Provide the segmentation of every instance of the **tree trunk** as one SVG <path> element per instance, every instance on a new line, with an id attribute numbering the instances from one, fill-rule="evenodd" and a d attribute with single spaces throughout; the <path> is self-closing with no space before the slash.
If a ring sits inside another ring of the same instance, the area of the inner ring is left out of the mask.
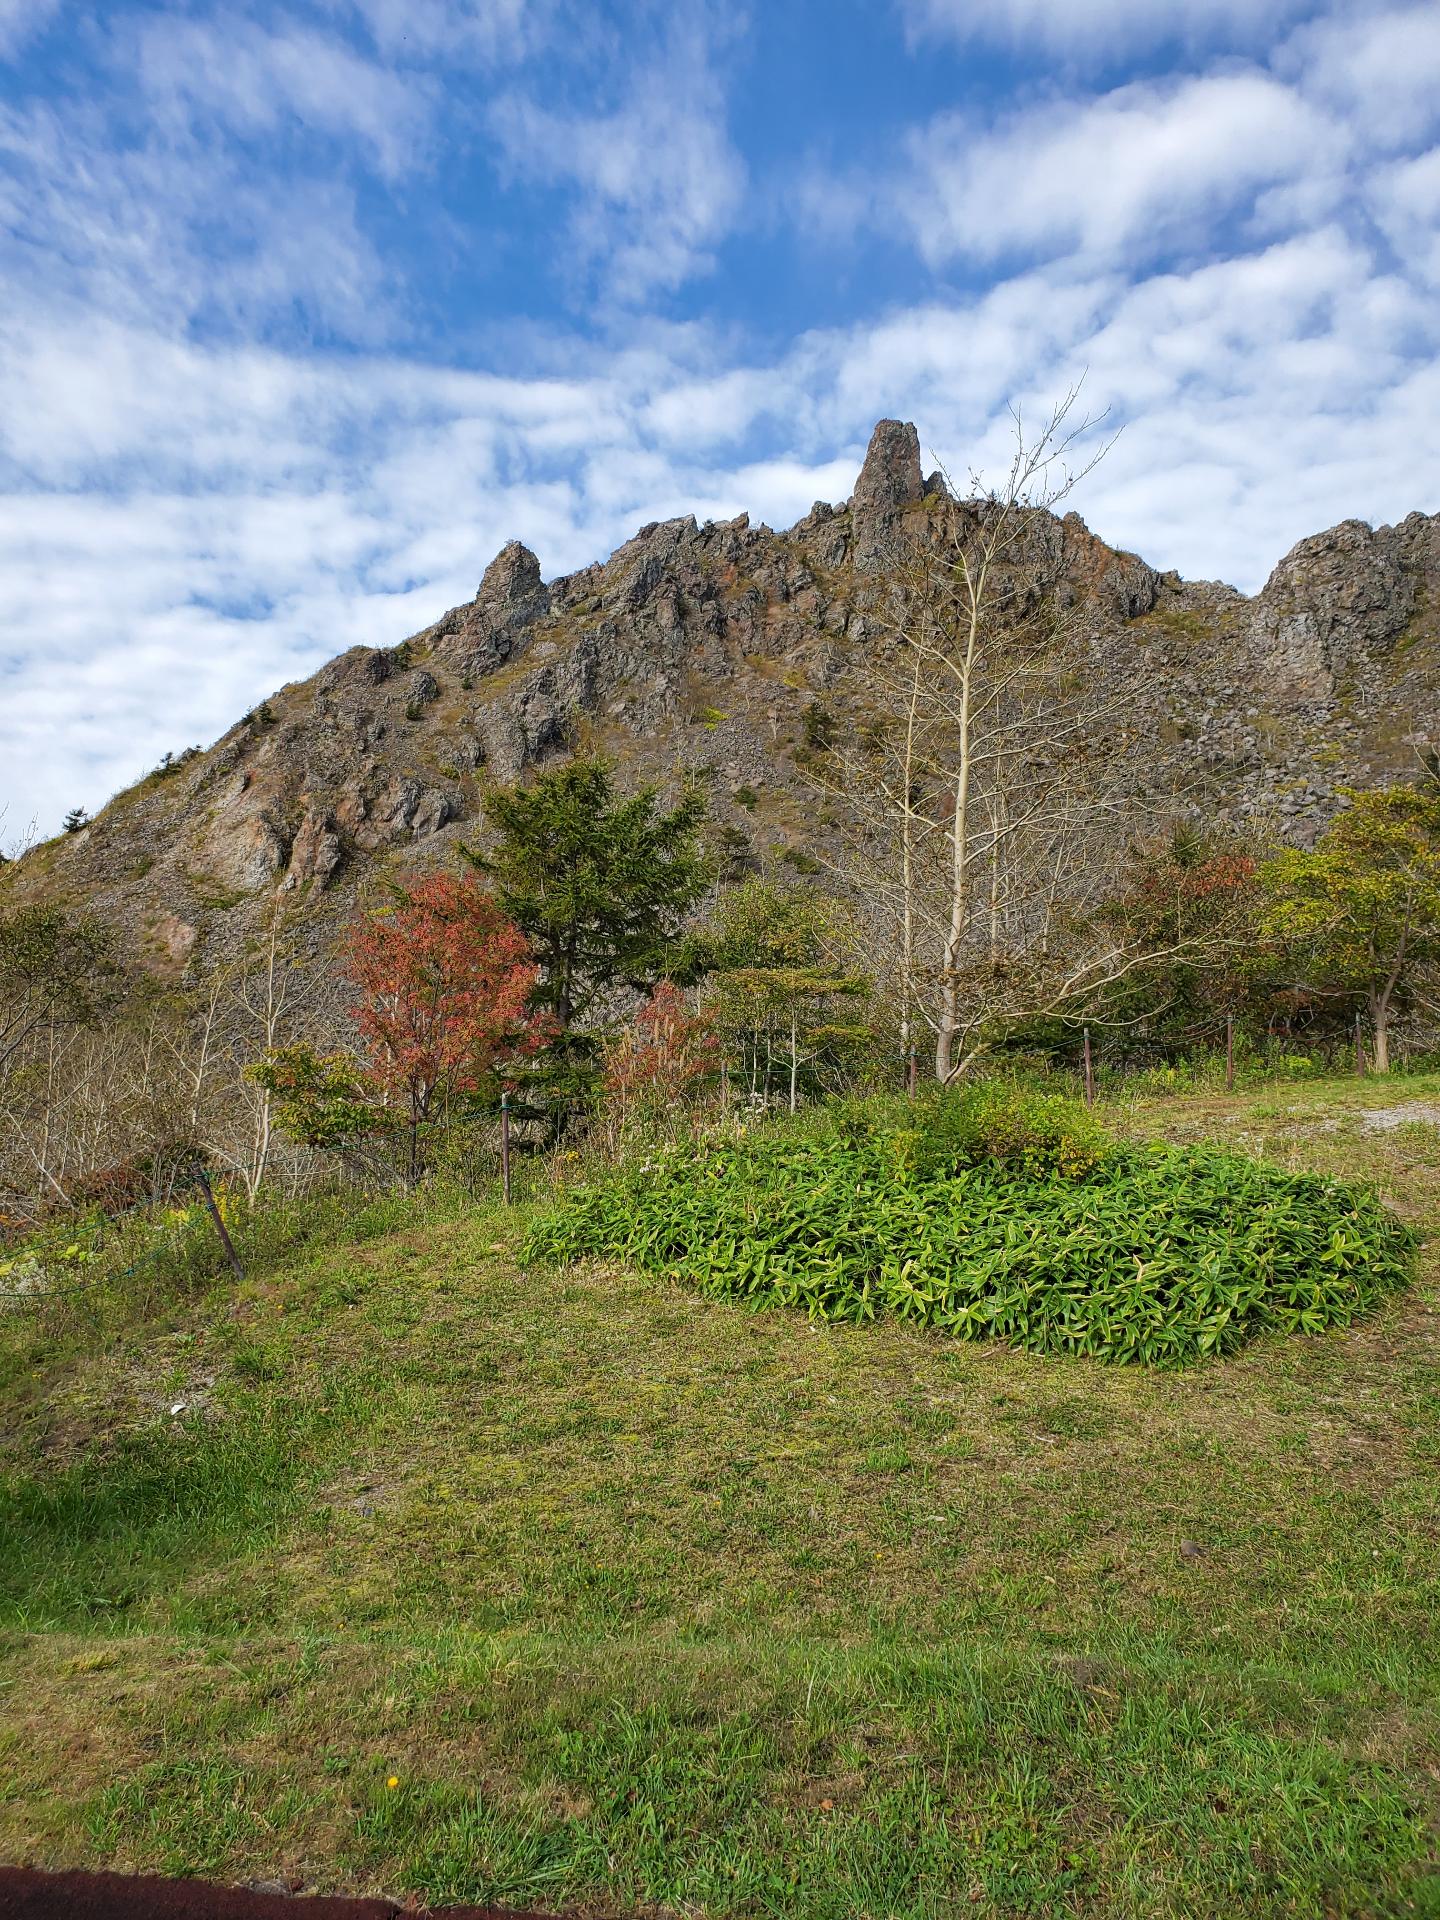
<path id="1" fill-rule="evenodd" d="M 1389 1072 L 1389 1031 L 1390 997 L 1387 993 L 1371 999 L 1371 1010 L 1373 1037 L 1373 1064 L 1375 1072 L 1383 1074 Z"/>
<path id="2" fill-rule="evenodd" d="M 902 868 L 901 876 L 902 924 L 901 978 L 902 1004 L 900 1030 L 902 1062 L 908 1078 L 914 1045 L 912 1010 L 914 991 L 914 789 L 915 735 L 921 683 L 921 656 L 917 650 L 914 657 L 912 683 L 908 711 L 902 771 Z"/>
<path id="3" fill-rule="evenodd" d="M 970 851 L 969 812 L 972 766 L 972 698 L 982 610 L 985 600 L 988 569 L 983 562 L 973 575 L 961 557 L 965 586 L 966 647 L 959 675 L 960 692 L 954 810 L 951 831 L 950 915 L 944 951 L 944 973 L 936 1052 L 936 1077 L 941 1086 L 947 1085 L 955 1073 L 954 1048 L 958 1028 L 959 970 L 969 906 L 968 892 Z"/>

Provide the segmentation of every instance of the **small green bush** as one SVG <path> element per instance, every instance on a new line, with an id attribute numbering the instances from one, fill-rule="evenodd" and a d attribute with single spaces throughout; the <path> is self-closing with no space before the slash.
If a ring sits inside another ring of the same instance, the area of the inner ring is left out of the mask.
<path id="1" fill-rule="evenodd" d="M 571 1193 L 531 1228 L 527 1256 L 564 1261 L 605 1255 L 751 1303 L 800 1306 L 815 1318 L 865 1320 L 888 1313 L 968 1338 L 995 1337 L 1036 1351 L 1082 1353 L 1108 1361 L 1173 1366 L 1231 1350 L 1264 1331 L 1313 1332 L 1350 1322 L 1408 1275 L 1415 1237 L 1369 1191 L 1310 1174 L 1295 1175 L 1216 1150 L 1113 1146 L 1072 1103 L 995 1088 L 922 1102 L 849 1103 L 795 1123 L 766 1125 L 739 1139 L 663 1152 Z"/>
<path id="2" fill-rule="evenodd" d="M 1111 1146 L 1104 1129 L 1085 1106 L 1063 1095 L 1038 1093 L 1000 1082 L 982 1082 L 939 1097 L 927 1108 L 923 1128 L 924 1145 L 922 1163 L 937 1172 L 994 1162 L 1033 1173 L 1055 1173 L 1071 1179 L 1085 1177 L 1097 1167 Z"/>

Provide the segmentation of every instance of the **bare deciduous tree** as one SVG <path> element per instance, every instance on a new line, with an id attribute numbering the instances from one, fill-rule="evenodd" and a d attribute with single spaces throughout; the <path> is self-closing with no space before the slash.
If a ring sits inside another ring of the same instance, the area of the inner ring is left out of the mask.
<path id="1" fill-rule="evenodd" d="M 5 1210 L 26 1219 L 87 1202 L 103 1190 L 128 1193 L 144 1167 L 164 1187 L 167 1165 L 198 1147 L 239 1182 L 252 1200 L 275 1163 L 271 1097 L 245 1070 L 269 1050 L 298 1038 L 333 1042 L 344 1028 L 344 986 L 332 966 L 312 960 L 281 897 L 271 904 L 257 948 L 214 970 L 196 990 L 159 990 L 152 981 L 121 981 L 106 970 L 108 947 L 96 929 L 81 932 L 48 909 L 8 918 L 1 930 L 13 936 L 0 953 L 14 992 L 0 998 L 0 1194 Z"/>
<path id="2" fill-rule="evenodd" d="M 882 643 L 872 649 L 849 693 L 859 725 L 844 731 L 818 778 L 844 806 L 861 890 L 876 906 L 906 1054 L 924 1029 L 934 1036 L 934 1077 L 944 1085 L 962 1073 L 1017 1020 L 1074 1006 L 1093 989 L 1142 963 L 1100 912 L 1124 857 L 1138 690 L 1107 673 L 1062 565 L 1065 531 L 1054 511 L 1107 449 L 1091 451 L 1096 421 L 1077 417 L 1078 388 L 1066 396 L 1032 436 L 1016 412 L 1012 461 L 1000 484 L 986 488 L 973 475 L 971 498 L 934 494 L 898 571 Z"/>

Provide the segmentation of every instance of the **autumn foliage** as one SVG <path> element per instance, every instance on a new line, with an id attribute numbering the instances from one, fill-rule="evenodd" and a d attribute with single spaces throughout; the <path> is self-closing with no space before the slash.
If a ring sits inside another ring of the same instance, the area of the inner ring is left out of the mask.
<path id="1" fill-rule="evenodd" d="M 718 1039 L 708 1019 L 689 1011 L 682 990 L 671 981 L 661 980 L 638 1010 L 630 1026 L 617 1035 L 606 1051 L 604 1086 L 623 1112 L 642 1106 L 668 1106 L 683 1101 L 718 1064 Z"/>
<path id="2" fill-rule="evenodd" d="M 524 937 L 472 874 L 439 873 L 406 879 L 394 908 L 359 921 L 349 934 L 345 968 L 358 993 L 351 1010 L 368 1052 L 368 1076 L 389 1102 L 402 1108 L 413 1131 L 457 1096 L 481 1091 L 546 1043 L 549 1023 L 529 1007 L 538 972 Z"/>

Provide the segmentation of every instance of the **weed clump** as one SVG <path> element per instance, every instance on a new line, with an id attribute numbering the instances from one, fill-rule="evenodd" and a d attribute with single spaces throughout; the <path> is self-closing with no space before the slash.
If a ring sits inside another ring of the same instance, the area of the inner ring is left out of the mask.
<path id="1" fill-rule="evenodd" d="M 1369 1190 L 1312 1174 L 1292 1174 L 1213 1148 L 1134 1147 L 1112 1143 L 1087 1111 L 1066 1100 L 987 1086 L 918 1103 L 852 1103 L 720 1141 L 661 1152 L 572 1193 L 531 1228 L 528 1257 L 565 1261 L 606 1256 L 756 1305 L 797 1305 L 816 1318 L 865 1321 L 888 1313 L 967 1338 L 995 1337 L 1034 1351 L 1086 1354 L 1106 1361 L 1171 1367 L 1232 1350 L 1263 1332 L 1313 1332 L 1347 1324 L 1407 1277 L 1415 1237 Z"/>

